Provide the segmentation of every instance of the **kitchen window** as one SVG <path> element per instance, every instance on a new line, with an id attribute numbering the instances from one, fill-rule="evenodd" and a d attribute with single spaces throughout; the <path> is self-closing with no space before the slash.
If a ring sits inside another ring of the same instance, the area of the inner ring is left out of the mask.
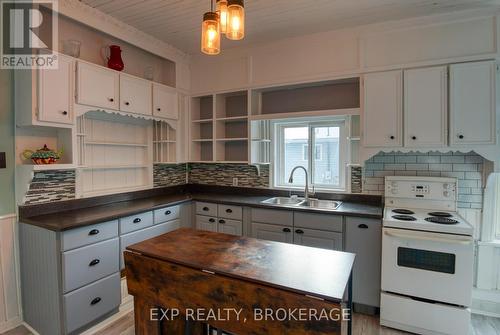
<path id="1" fill-rule="evenodd" d="M 345 169 L 347 141 L 345 133 L 345 118 L 326 118 L 315 121 L 301 119 L 296 121 L 288 120 L 274 121 L 273 126 L 274 158 L 273 172 L 274 186 L 278 188 L 303 188 L 305 184 L 305 174 L 297 169 L 292 185 L 288 181 L 291 171 L 296 165 L 304 166 L 309 172 L 309 182 L 316 190 L 331 191 L 345 190 Z"/>

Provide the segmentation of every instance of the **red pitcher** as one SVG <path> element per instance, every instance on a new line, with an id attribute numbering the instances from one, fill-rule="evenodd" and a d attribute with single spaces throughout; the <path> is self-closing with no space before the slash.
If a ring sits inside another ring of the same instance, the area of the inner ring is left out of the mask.
<path id="1" fill-rule="evenodd" d="M 110 45 L 109 47 L 109 51 L 108 64 L 107 62 L 108 68 L 110 68 L 118 71 L 122 71 L 124 69 L 124 65 L 123 61 L 121 57 L 121 50 L 120 46 L 116 45 Z"/>

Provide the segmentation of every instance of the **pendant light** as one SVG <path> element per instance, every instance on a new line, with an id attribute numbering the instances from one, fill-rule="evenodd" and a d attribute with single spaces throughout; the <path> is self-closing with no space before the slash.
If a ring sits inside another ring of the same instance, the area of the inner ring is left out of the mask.
<path id="1" fill-rule="evenodd" d="M 216 5 L 216 12 L 219 16 L 220 28 L 220 32 L 224 34 L 226 33 L 227 29 L 228 6 L 227 0 L 217 0 Z"/>
<path id="2" fill-rule="evenodd" d="M 220 53 L 220 29 L 219 18 L 218 14 L 213 11 L 213 3 L 214 2 L 210 1 L 211 8 L 211 12 L 206 12 L 203 16 L 202 28 L 201 41 L 201 51 L 206 54 L 211 55 L 216 55 Z"/>
<path id="3" fill-rule="evenodd" d="M 244 38 L 244 23 L 245 25 L 244 0 L 227 0 L 228 10 L 227 24 L 226 37 L 232 40 L 240 40 Z"/>

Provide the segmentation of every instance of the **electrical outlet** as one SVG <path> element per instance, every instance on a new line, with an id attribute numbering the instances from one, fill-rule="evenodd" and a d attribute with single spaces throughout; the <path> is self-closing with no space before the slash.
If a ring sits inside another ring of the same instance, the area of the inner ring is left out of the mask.
<path id="1" fill-rule="evenodd" d="M 6 167 L 6 153 L 4 152 L 0 152 L 0 169 L 5 169 Z"/>
<path id="2" fill-rule="evenodd" d="M 233 180 L 232 185 L 234 186 L 238 186 L 238 178 L 234 177 L 236 178 L 233 178 Z"/>

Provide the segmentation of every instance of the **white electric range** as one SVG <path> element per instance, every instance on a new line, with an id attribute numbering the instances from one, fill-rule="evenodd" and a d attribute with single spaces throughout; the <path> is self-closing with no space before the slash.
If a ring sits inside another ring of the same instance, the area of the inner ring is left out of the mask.
<path id="1" fill-rule="evenodd" d="M 388 176 L 385 182 L 386 207 L 384 211 L 382 247 L 382 265 L 381 324 L 387 326 L 420 334 L 433 335 L 465 335 L 469 333 L 471 297 L 473 281 L 473 228 L 456 212 L 457 194 L 457 180 L 453 178 L 419 177 L 400 177 Z"/>

